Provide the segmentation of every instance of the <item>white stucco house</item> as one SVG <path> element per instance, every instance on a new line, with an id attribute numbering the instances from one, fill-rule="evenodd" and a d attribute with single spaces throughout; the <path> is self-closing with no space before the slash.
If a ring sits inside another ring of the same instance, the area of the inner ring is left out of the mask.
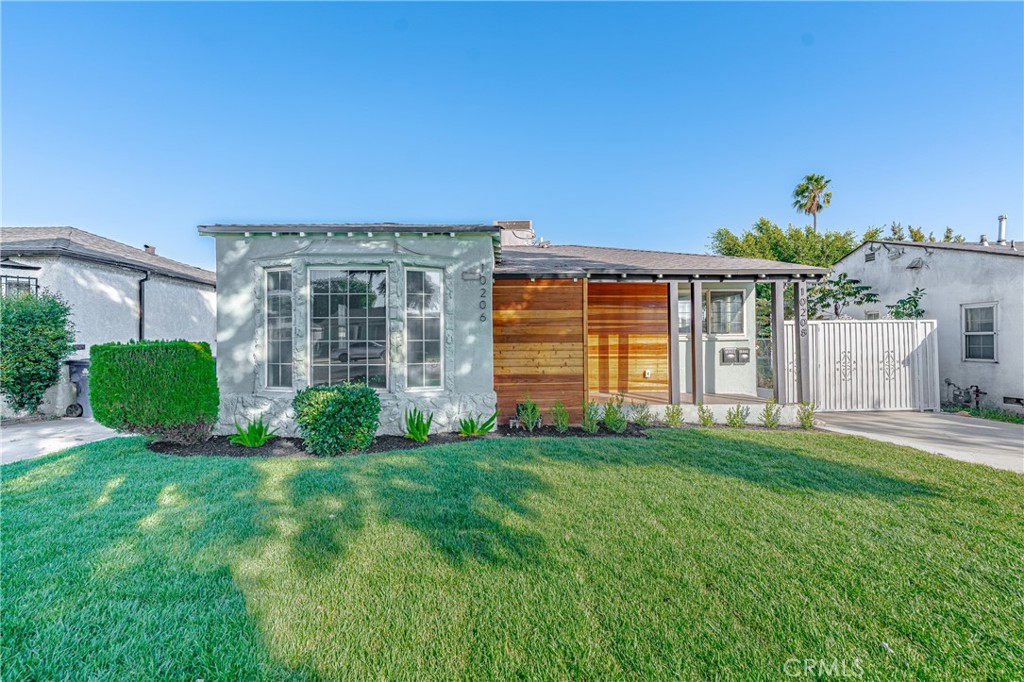
<path id="1" fill-rule="evenodd" d="M 43 288 L 61 294 L 71 305 L 74 324 L 76 350 L 71 360 L 88 361 L 90 346 L 99 343 L 145 339 L 183 339 L 209 342 L 215 351 L 216 331 L 216 280 L 213 272 L 157 255 L 154 247 L 137 248 L 72 227 L 2 227 L 0 231 L 0 286 L 4 294 L 19 291 L 34 293 Z M 48 391 L 40 410 L 45 414 L 62 414 L 75 401 L 66 366 L 63 381 Z M 6 401 L 2 401 L 5 416 L 11 413 Z"/>
<path id="2" fill-rule="evenodd" d="M 943 400 L 950 401 L 954 384 L 965 389 L 974 385 L 986 394 L 979 400 L 982 405 L 1024 413 L 1024 244 L 1006 240 L 1004 216 L 1000 221 L 999 239 L 991 242 L 984 238 L 974 243 L 939 243 L 878 240 L 866 242 L 839 261 L 833 269 L 870 287 L 880 297 L 877 303 L 848 308 L 845 314 L 854 318 L 872 319 L 885 318 L 889 306 L 919 287 L 926 292 L 921 304 L 926 318 L 937 320 L 939 368 Z"/>
<path id="3" fill-rule="evenodd" d="M 527 397 L 538 404 L 545 420 L 558 401 L 578 423 L 584 401 L 604 402 L 621 395 L 625 400 L 654 406 L 711 404 L 723 414 L 730 404 L 758 400 L 755 361 L 755 283 L 773 285 L 773 329 L 782 329 L 784 289 L 792 287 L 802 330 L 806 328 L 806 289 L 828 273 L 826 269 L 764 260 L 580 245 L 556 245 L 536 237 L 530 220 L 468 224 L 414 224 L 380 223 L 204 225 L 198 231 L 217 240 L 218 378 L 221 402 L 219 433 L 231 432 L 235 423 L 262 417 L 286 436 L 296 433 L 291 400 L 303 387 L 356 382 L 375 388 L 381 397 L 381 432 L 402 433 L 404 411 L 414 407 L 434 414 L 434 430 L 455 429 L 460 417 L 498 413 L 499 423 L 506 424 Z M 808 399 L 808 353 L 804 349 L 790 370 L 801 377 L 796 391 L 776 395 L 795 415 L 795 403 Z"/>

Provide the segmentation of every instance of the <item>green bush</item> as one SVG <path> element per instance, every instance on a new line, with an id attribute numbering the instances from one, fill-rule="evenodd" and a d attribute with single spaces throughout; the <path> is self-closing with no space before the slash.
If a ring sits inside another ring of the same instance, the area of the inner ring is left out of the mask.
<path id="1" fill-rule="evenodd" d="M 614 433 L 623 433 L 626 429 L 628 424 L 625 409 L 623 405 L 624 400 L 622 396 L 618 396 L 605 405 L 602 418 L 605 427 L 610 431 Z"/>
<path id="2" fill-rule="evenodd" d="M 630 413 L 631 421 L 641 428 L 648 428 L 654 421 L 654 416 L 648 404 L 635 402 L 631 404 Z"/>
<path id="3" fill-rule="evenodd" d="M 666 407 L 664 420 L 667 427 L 674 428 L 680 428 L 683 424 L 683 410 L 682 405 L 674 404 Z"/>
<path id="4" fill-rule="evenodd" d="M 698 420 L 701 426 L 706 427 L 710 427 L 714 425 L 715 421 L 713 412 L 710 407 L 703 404 L 704 403 L 698 403 Z"/>
<path id="5" fill-rule="evenodd" d="M 5 398 L 14 409 L 35 412 L 41 402 L 45 391 L 59 381 L 63 361 L 73 353 L 74 327 L 70 320 L 70 306 L 58 295 L 43 290 L 39 295 L 19 294 L 0 297 L 0 328 L 3 338 L 0 344 L 0 386 Z"/>
<path id="6" fill-rule="evenodd" d="M 214 361 L 207 342 L 171 341 L 139 341 L 93 345 L 90 351 L 90 401 L 95 419 L 102 424 L 118 431 L 151 435 L 160 440 L 183 443 L 193 443 L 207 439 L 218 416 L 219 398 Z"/>
<path id="7" fill-rule="evenodd" d="M 414 441 L 424 443 L 428 441 L 433 418 L 433 412 L 426 415 L 419 409 L 414 407 L 410 410 L 407 410 L 404 416 L 405 425 L 405 437 Z"/>
<path id="8" fill-rule="evenodd" d="M 559 433 L 564 433 L 568 430 L 570 417 L 568 410 L 561 401 L 556 401 L 551 408 L 551 415 L 554 428 Z"/>
<path id="9" fill-rule="evenodd" d="M 749 407 L 738 404 L 733 408 L 731 408 L 727 411 L 726 418 L 726 424 L 731 427 L 739 428 L 745 426 L 750 412 Z"/>
<path id="10" fill-rule="evenodd" d="M 367 448 L 373 441 L 378 427 L 381 408 L 379 397 L 376 391 L 363 384 L 347 384 L 309 387 L 298 391 L 293 401 L 297 423 L 307 451 L 320 456 L 334 456 Z"/>
<path id="11" fill-rule="evenodd" d="M 809 430 L 813 428 L 815 421 L 815 406 L 813 403 L 801 402 L 798 408 L 798 420 L 802 428 Z"/>
<path id="12" fill-rule="evenodd" d="M 517 414 L 521 423 L 530 433 L 540 426 L 542 421 L 540 409 L 537 403 L 527 396 L 523 403 L 517 404 Z"/>
<path id="13" fill-rule="evenodd" d="M 249 448 L 258 448 L 264 445 L 275 437 L 276 429 L 270 429 L 264 422 L 261 415 L 256 421 L 251 421 L 244 427 L 240 425 L 237 421 L 235 423 L 236 433 L 228 436 L 228 440 L 233 444 Z"/>
<path id="14" fill-rule="evenodd" d="M 781 408 L 772 397 L 765 404 L 760 419 L 762 425 L 766 428 L 770 429 L 777 428 L 781 422 Z"/>
<path id="15" fill-rule="evenodd" d="M 600 406 L 595 402 L 591 401 L 584 401 L 582 405 L 582 413 L 581 426 L 584 431 L 590 433 L 597 433 L 601 414 Z"/>

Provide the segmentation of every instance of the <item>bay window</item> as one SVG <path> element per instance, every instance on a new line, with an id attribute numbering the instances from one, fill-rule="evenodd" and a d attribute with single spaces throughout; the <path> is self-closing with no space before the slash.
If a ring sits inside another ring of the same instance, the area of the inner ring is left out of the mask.
<path id="1" fill-rule="evenodd" d="M 443 330 L 442 320 L 443 286 L 441 272 L 437 271 L 408 269 L 406 273 L 407 374 L 407 386 L 412 389 L 440 388 L 442 384 L 442 352 Z"/>
<path id="2" fill-rule="evenodd" d="M 334 385 L 347 382 L 364 383 L 374 388 L 387 389 L 388 345 L 387 297 L 386 270 L 321 268 L 309 270 L 310 292 L 310 317 L 311 385 Z"/>

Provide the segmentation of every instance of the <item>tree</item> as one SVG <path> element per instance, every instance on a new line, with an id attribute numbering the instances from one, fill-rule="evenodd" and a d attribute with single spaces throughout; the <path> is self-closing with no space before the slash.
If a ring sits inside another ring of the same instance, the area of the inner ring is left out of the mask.
<path id="1" fill-rule="evenodd" d="M 813 230 L 817 232 L 817 214 L 824 208 L 829 206 L 833 195 L 828 189 L 831 181 L 823 176 L 816 174 L 809 174 L 798 184 L 793 193 L 793 208 L 813 217 Z"/>
<path id="2" fill-rule="evenodd" d="M 925 234 L 924 228 L 908 225 L 905 232 L 901 223 L 893 222 L 890 226 L 890 240 L 897 241 L 909 241 L 919 243 L 934 243 L 938 241 L 932 231 Z M 963 243 L 966 239 L 961 235 L 954 232 L 953 228 L 947 226 L 942 237 L 941 241 L 947 243 Z M 865 241 L 881 238 L 881 228 L 870 228 L 865 234 Z"/>
<path id="3" fill-rule="evenodd" d="M 925 294 L 925 290 L 921 288 L 915 288 L 914 290 L 894 304 L 886 306 L 890 317 L 894 319 L 919 319 L 923 317 L 925 312 L 919 305 Z"/>
<path id="4" fill-rule="evenodd" d="M 870 286 L 860 284 L 860 280 L 849 278 L 847 273 L 843 272 L 819 283 L 810 293 L 808 299 L 809 315 L 818 320 L 825 311 L 831 312 L 836 319 L 840 318 L 843 310 L 846 306 L 878 302 L 878 295 L 871 290 Z"/>
<path id="5" fill-rule="evenodd" d="M 70 307 L 60 296 L 44 290 L 36 296 L 26 293 L 0 297 L 0 328 L 3 338 L 0 348 L 0 386 L 5 398 L 13 408 L 34 413 L 41 402 L 45 391 L 59 381 L 62 362 L 73 353 L 74 328 L 70 318 Z"/>

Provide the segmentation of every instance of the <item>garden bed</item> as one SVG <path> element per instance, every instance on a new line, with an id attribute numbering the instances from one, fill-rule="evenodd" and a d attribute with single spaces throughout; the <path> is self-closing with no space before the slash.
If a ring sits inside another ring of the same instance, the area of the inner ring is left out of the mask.
<path id="1" fill-rule="evenodd" d="M 428 442 L 418 442 L 399 435 L 379 435 L 367 449 L 347 454 L 381 453 L 415 449 L 426 446 L 443 445 L 491 438 L 510 437 L 516 438 L 533 437 L 619 437 L 648 438 L 646 431 L 631 423 L 623 434 L 617 434 L 602 428 L 597 433 L 589 433 L 578 427 L 571 427 L 564 433 L 557 432 L 553 426 L 542 426 L 529 433 L 524 429 L 511 429 L 502 426 L 488 436 L 461 436 L 455 432 L 431 434 Z M 157 453 L 184 457 L 199 456 L 250 457 L 315 457 L 303 449 L 302 439 L 277 437 L 260 447 L 250 448 L 232 444 L 226 436 L 214 436 L 206 441 L 188 445 L 166 442 L 149 442 L 148 448 Z"/>

